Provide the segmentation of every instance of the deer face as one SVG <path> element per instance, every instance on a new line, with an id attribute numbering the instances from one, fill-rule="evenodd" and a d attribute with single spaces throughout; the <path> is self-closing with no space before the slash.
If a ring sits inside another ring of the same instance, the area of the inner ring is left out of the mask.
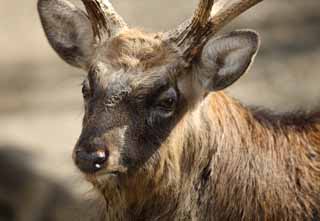
<path id="1" fill-rule="evenodd" d="M 138 168 L 148 161 L 158 149 L 178 120 L 186 106 L 186 100 L 181 91 L 178 84 L 178 80 L 181 68 L 184 67 L 180 64 L 175 64 L 175 68 L 170 64 L 146 68 L 140 64 L 145 61 L 134 62 L 135 66 L 128 67 L 133 64 L 128 63 L 124 66 L 110 62 L 106 59 L 99 61 L 91 66 L 87 78 L 83 83 L 82 91 L 85 105 L 85 114 L 83 124 L 83 130 L 75 149 L 74 159 L 79 168 L 86 173 L 92 173 L 102 170 L 107 173 L 116 173 L 132 171 Z M 138 58 L 135 57 L 129 57 L 130 62 Z M 135 42 L 139 39 L 133 39 Z M 121 60 L 120 56 L 117 61 Z"/>
<path id="2" fill-rule="evenodd" d="M 49 41 L 52 46 L 61 57 L 70 64 L 84 69 L 89 73 L 84 81 L 82 91 L 84 99 L 85 113 L 82 132 L 74 150 L 74 160 L 79 169 L 86 174 L 134 175 L 136 171 L 151 162 L 155 163 L 163 157 L 159 153 L 163 143 L 170 138 L 171 131 L 178 125 L 181 118 L 191 109 L 197 106 L 208 92 L 224 89 L 232 84 L 244 74 L 250 65 L 257 51 L 259 42 L 257 34 L 251 31 L 238 31 L 218 37 L 207 36 L 209 40 L 198 42 L 196 49 L 187 47 L 178 48 L 178 43 L 167 38 L 165 34 L 147 34 L 137 31 L 128 29 L 123 21 L 113 10 L 109 3 L 105 2 L 106 9 L 104 20 L 90 25 L 90 20 L 83 12 L 64 0 L 40 0 L 38 4 L 41 20 Z M 88 1 L 84 1 L 90 18 L 98 20 L 91 7 L 96 10 Z M 109 27 L 100 32 L 98 28 L 102 26 L 106 21 Z M 112 15 L 108 20 L 108 15 Z"/>

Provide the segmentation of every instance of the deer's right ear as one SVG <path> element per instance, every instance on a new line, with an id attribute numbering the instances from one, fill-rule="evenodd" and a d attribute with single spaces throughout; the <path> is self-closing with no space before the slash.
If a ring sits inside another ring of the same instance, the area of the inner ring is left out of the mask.
<path id="1" fill-rule="evenodd" d="M 93 34 L 90 22 L 86 14 L 82 10 L 65 0 L 38 0 L 38 9 L 40 16 L 41 22 L 48 40 L 50 44 L 60 57 L 68 63 L 74 66 L 79 67 L 84 69 L 88 68 L 93 52 L 93 43 L 94 41 Z"/>

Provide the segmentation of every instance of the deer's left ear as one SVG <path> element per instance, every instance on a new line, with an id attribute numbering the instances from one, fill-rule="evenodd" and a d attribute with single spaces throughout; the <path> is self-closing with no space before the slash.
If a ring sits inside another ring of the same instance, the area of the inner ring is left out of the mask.
<path id="1" fill-rule="evenodd" d="M 200 60 L 200 64 L 197 65 L 197 76 L 202 87 L 209 91 L 216 91 L 224 89 L 231 85 L 243 75 L 248 69 L 258 51 L 259 45 L 259 35 L 253 31 L 241 30 L 239 31 L 235 31 L 221 37 L 210 40 L 204 47 L 202 53 Z"/>

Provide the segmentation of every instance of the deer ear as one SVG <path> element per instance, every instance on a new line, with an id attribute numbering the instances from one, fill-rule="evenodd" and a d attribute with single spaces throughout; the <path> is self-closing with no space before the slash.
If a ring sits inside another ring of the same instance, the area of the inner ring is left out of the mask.
<path id="1" fill-rule="evenodd" d="M 200 60 L 200 65 L 197 66 L 197 75 L 202 87 L 210 91 L 216 91 L 224 89 L 231 85 L 243 75 L 249 68 L 259 48 L 259 38 L 258 34 L 252 31 L 242 30 L 240 31 L 236 31 L 215 39 L 210 40 L 204 47 L 202 53 Z"/>
<path id="2" fill-rule="evenodd" d="M 93 35 L 89 19 L 85 13 L 66 0 L 38 0 L 38 9 L 40 16 L 41 22 L 48 40 L 50 44 L 60 57 L 68 63 L 74 66 L 86 69 L 90 62 L 93 52 Z"/>

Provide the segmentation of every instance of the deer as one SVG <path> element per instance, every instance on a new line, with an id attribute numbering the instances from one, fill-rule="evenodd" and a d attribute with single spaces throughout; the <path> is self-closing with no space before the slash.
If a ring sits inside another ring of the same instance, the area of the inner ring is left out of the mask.
<path id="1" fill-rule="evenodd" d="M 219 35 L 219 31 L 234 19 L 263 0 L 200 0 L 193 16 L 174 29 L 165 32 L 153 33 L 130 27 L 116 11 L 108 0 L 82 0 L 85 11 L 65 0 L 37 0 L 40 19 L 49 43 L 59 56 L 70 65 L 83 69 L 87 73 L 82 85 L 84 104 L 84 114 L 82 130 L 72 155 L 74 163 L 103 199 L 103 220 L 210 220 L 215 221 L 238 220 L 248 221 L 259 220 L 320 220 L 320 112 L 278 113 L 245 105 L 224 91 L 249 71 L 260 46 L 260 37 L 255 31 L 243 29 Z"/>

